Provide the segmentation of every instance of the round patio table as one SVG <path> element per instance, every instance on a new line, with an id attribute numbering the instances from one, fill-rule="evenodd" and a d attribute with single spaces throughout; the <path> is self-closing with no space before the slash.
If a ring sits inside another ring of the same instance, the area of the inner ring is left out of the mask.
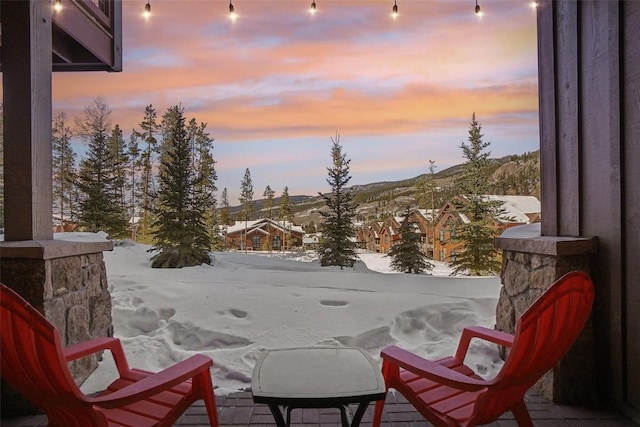
<path id="1" fill-rule="evenodd" d="M 358 426 L 370 401 L 383 400 L 386 394 L 385 384 L 379 367 L 363 349 L 355 347 L 305 347 L 267 350 L 261 355 L 254 368 L 252 376 L 252 392 L 254 402 L 268 404 L 278 427 L 290 426 L 291 410 L 298 408 L 338 408 L 341 413 L 342 426 Z M 350 424 L 347 409 L 350 404 L 359 404 Z M 286 423 L 279 407 L 286 408 Z"/>

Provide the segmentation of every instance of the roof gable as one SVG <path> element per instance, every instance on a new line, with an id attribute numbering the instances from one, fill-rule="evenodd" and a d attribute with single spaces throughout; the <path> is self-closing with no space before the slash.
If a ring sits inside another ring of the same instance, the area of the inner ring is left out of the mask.
<path id="1" fill-rule="evenodd" d="M 263 218 L 258 220 L 245 221 L 240 221 L 227 228 L 227 234 L 232 234 L 241 231 L 247 230 L 249 234 L 252 230 L 259 229 L 263 230 L 266 235 L 269 231 L 277 230 L 283 232 L 289 232 L 301 234 L 305 234 L 301 226 L 294 225 L 287 221 L 277 221 L 267 218 Z"/>

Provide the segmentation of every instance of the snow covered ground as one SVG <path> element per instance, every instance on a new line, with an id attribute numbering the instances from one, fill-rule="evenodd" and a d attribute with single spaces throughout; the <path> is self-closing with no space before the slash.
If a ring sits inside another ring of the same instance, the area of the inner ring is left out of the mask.
<path id="1" fill-rule="evenodd" d="M 122 341 L 131 366 L 157 371 L 196 353 L 202 353 L 214 359 L 213 378 L 217 394 L 225 394 L 249 387 L 253 365 L 263 349 L 320 345 L 364 347 L 378 361 L 380 349 L 393 343 L 431 359 L 451 355 L 455 350 L 462 327 L 477 324 L 493 327 L 500 286 L 498 277 L 477 278 L 448 277 L 450 270 L 440 263 L 431 275 L 400 274 L 389 270 L 389 259 L 375 253 L 361 253 L 361 260 L 351 269 L 321 267 L 314 253 L 247 253 L 235 252 L 213 253 L 213 264 L 173 270 L 150 268 L 148 246 L 127 242 L 104 254 L 113 302 L 114 335 Z M 495 346 L 474 340 L 466 362 L 486 378 L 495 375 L 502 364 Z M 116 375 L 111 358 L 106 356 L 99 368 L 82 386 L 85 393 L 101 389 Z M 83 236 L 59 236 L 55 238 L 78 240 Z"/>

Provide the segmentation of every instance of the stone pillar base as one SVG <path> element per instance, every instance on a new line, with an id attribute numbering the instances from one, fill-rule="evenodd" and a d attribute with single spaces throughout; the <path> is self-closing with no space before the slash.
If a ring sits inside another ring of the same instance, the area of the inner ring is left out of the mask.
<path id="1" fill-rule="evenodd" d="M 102 251 L 112 250 L 113 245 L 111 241 L 89 242 L 69 242 L 57 240 L 40 241 L 0 242 L 0 276 L 2 283 L 16 291 L 32 305 L 47 317 L 59 330 L 63 347 L 95 338 L 113 335 L 110 294 L 108 290 L 106 271 Z M 10 392 L 7 385 L 3 381 L 1 392 L 2 416 L 13 416 L 33 412 L 33 408 L 14 392 Z M 80 385 L 97 368 L 98 356 L 94 355 L 70 363 L 70 368 L 76 382 Z"/>
<path id="2" fill-rule="evenodd" d="M 503 251 L 503 263 L 501 275 L 502 287 L 496 311 L 497 329 L 510 333 L 514 332 L 516 319 L 556 280 L 570 271 L 581 270 L 590 273 L 590 261 L 597 248 L 597 238 L 551 237 L 540 236 L 540 223 L 508 229 L 494 242 L 495 246 Z M 585 405 L 593 405 L 597 403 L 598 395 L 596 390 L 593 327 L 591 317 L 577 341 L 556 367 L 548 372 L 533 388 L 546 398 L 557 403 Z M 503 358 L 507 352 L 502 349 Z"/>

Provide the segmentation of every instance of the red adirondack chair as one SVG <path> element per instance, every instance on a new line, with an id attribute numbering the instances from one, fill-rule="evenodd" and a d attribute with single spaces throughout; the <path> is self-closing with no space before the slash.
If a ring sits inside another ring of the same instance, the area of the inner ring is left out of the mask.
<path id="1" fill-rule="evenodd" d="M 217 426 L 217 414 L 210 371 L 213 361 L 204 355 L 195 355 L 160 372 L 153 373 L 129 367 L 120 341 L 114 338 L 100 338 L 62 348 L 59 331 L 40 313 L 13 291 L 0 283 L 1 310 L 0 315 L 0 372 L 3 379 L 35 405 L 47 413 L 50 426 L 78 427 L 83 426 L 130 426 L 134 427 L 157 426 L 171 426 L 193 402 L 203 398 L 211 426 Z M 111 350 L 120 377 L 96 398 L 83 395 L 68 370 L 67 362 L 103 350 Z"/>
<path id="2" fill-rule="evenodd" d="M 589 315 L 594 296 L 593 284 L 584 272 L 571 272 L 559 279 L 528 308 L 517 321 L 514 335 L 477 326 L 464 329 L 455 355 L 436 361 L 430 361 L 394 346 L 382 349 L 383 373 L 387 389 L 392 388 L 399 392 L 430 422 L 437 426 L 475 426 L 492 422 L 506 411 L 512 411 L 519 426 L 533 426 L 524 401 L 525 392 L 543 375 L 552 368 L 569 349 L 582 329 Z M 463 363 L 471 338 L 480 338 L 511 348 L 501 370 L 493 380 L 485 381 Z M 379 427 L 384 404 L 383 400 L 376 403 L 373 426 Z"/>

